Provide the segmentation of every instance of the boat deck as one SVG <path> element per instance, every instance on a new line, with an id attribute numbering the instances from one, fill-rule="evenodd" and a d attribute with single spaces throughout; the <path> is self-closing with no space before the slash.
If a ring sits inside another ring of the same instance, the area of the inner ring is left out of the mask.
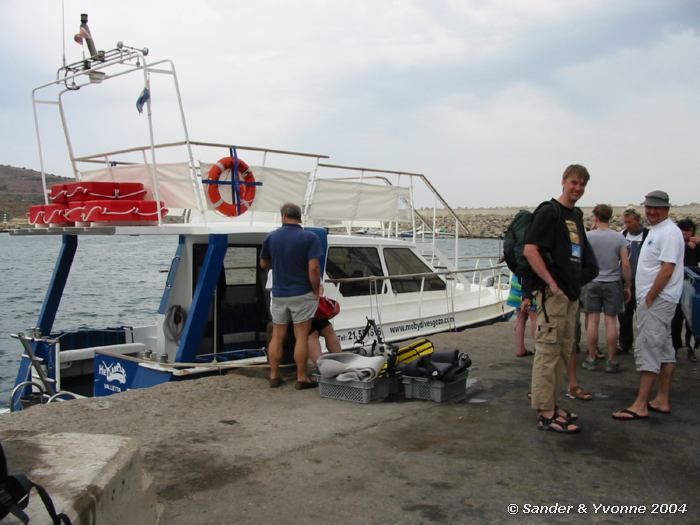
<path id="1" fill-rule="evenodd" d="M 537 430 L 527 397 L 532 358 L 515 358 L 512 348 L 512 323 L 500 323 L 455 333 L 445 333 L 430 337 L 439 349 L 459 348 L 468 352 L 474 361 L 466 400 L 440 405 L 422 401 L 391 401 L 362 405 L 318 398 L 317 391 L 295 391 L 291 381 L 278 389 L 269 389 L 261 370 L 131 391 L 117 396 L 74 401 L 32 409 L 0 417 L 1 434 L 73 431 L 77 428 L 141 439 L 146 467 L 153 476 L 158 496 L 165 506 L 164 523 L 361 523 L 631 523 L 696 523 L 700 506 L 696 493 L 700 462 L 696 446 L 700 417 L 695 401 L 700 385 L 700 365 L 687 362 L 685 352 L 681 353 L 672 391 L 673 415 L 652 414 L 648 421 L 618 422 L 610 418 L 611 411 L 627 406 L 635 394 L 638 380 L 631 356 L 619 356 L 623 370 L 619 375 L 579 370 L 580 383 L 596 395 L 592 402 L 566 400 L 564 406 L 579 413 L 583 432 L 572 437 Z M 555 517 L 522 513 L 526 504 L 543 506 L 558 504 L 573 508 Z M 594 509 L 593 505 L 646 506 L 646 510 L 633 515 Z M 652 514 L 654 504 L 687 505 L 685 514 Z M 508 504 L 518 505 L 518 516 L 508 515 Z M 580 505 L 586 506 L 587 514 L 579 514 Z"/>

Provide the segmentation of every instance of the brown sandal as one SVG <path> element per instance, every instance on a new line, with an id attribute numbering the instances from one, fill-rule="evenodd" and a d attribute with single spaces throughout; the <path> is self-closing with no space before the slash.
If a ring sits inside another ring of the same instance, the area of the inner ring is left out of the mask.
<path id="1" fill-rule="evenodd" d="M 583 388 L 579 385 L 577 385 L 572 388 L 569 388 L 568 392 L 568 396 L 573 399 L 583 400 L 584 401 L 588 401 L 593 399 L 593 395 L 589 392 L 583 390 Z"/>

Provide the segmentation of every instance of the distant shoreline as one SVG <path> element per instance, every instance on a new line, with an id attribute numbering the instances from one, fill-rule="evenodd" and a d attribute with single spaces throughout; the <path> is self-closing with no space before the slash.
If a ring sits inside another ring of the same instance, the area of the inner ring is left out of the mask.
<path id="1" fill-rule="evenodd" d="M 515 214 L 522 209 L 534 209 L 526 207 L 504 207 L 502 208 L 454 208 L 455 213 L 466 226 L 470 233 L 465 237 L 477 239 L 496 239 L 501 238 Z M 700 204 L 693 203 L 688 205 L 678 206 L 672 206 L 670 216 L 675 221 L 685 218 L 691 218 L 700 228 Z M 441 233 L 447 234 L 444 238 L 449 238 L 454 232 L 454 220 L 445 209 L 436 210 L 436 229 Z M 622 217 L 624 210 L 633 207 L 644 217 L 643 206 L 614 206 L 613 210 L 614 214 L 611 223 L 611 228 L 618 231 L 623 230 Z M 8 229 L 29 227 L 26 221 L 21 221 L 15 218 L 0 229 L 0 231 L 7 231 Z M 584 215 L 584 223 L 589 227 L 592 219 L 592 207 L 581 207 Z M 422 209 L 417 210 L 426 218 L 432 218 L 432 209 Z M 428 219 L 429 230 L 432 226 L 432 220 Z"/>
<path id="2" fill-rule="evenodd" d="M 532 211 L 535 207 L 505 207 L 501 208 L 454 208 L 454 212 L 466 226 L 469 232 L 468 238 L 484 238 L 497 239 L 501 237 L 515 215 L 520 209 L 527 209 Z M 691 218 L 700 228 L 700 204 L 696 203 L 671 207 L 670 218 L 675 221 L 685 218 Z M 620 231 L 624 228 L 622 220 L 623 213 L 626 209 L 633 208 L 639 212 L 645 223 L 643 206 L 628 206 L 613 206 L 613 216 L 610 223 L 612 229 Z M 447 233 L 454 233 L 454 220 L 446 209 L 436 211 L 436 228 L 440 231 Z M 581 207 L 584 217 L 584 223 L 588 227 L 592 224 L 592 207 Z M 432 217 L 432 209 L 424 209 L 417 210 L 425 217 Z"/>
<path id="3" fill-rule="evenodd" d="M 519 210 L 524 209 L 532 211 L 535 209 L 536 206 L 515 206 L 493 207 L 478 208 L 462 207 L 453 207 L 453 209 L 458 215 L 462 214 L 475 215 L 493 215 L 497 216 L 504 215 L 515 215 Z M 692 203 L 680 205 L 671 205 L 671 212 L 677 215 L 687 214 L 692 215 L 700 215 L 700 203 Z M 626 209 L 633 208 L 640 212 L 643 216 L 643 206 L 632 204 L 627 205 L 612 205 L 614 215 L 621 215 Z M 578 206 L 584 213 L 584 215 L 592 213 L 593 206 Z M 428 213 L 429 210 L 432 215 L 432 208 L 420 208 L 419 211 Z M 445 210 L 437 210 L 437 216 L 446 214 Z"/>

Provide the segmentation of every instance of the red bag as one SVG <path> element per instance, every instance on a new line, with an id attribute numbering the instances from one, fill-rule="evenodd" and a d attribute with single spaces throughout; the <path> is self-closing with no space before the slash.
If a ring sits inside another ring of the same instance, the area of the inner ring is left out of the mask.
<path id="1" fill-rule="evenodd" d="M 314 318 L 319 320 L 324 319 L 330 319 L 336 316 L 340 311 L 340 306 L 338 302 L 332 299 L 330 299 L 324 296 L 320 296 L 318 306 Z"/>

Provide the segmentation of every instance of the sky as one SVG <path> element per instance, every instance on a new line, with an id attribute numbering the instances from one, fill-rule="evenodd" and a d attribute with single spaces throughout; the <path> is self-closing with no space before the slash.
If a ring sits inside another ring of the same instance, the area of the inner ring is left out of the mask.
<path id="1" fill-rule="evenodd" d="M 71 38 L 78 30 L 80 13 L 87 13 L 97 49 L 112 49 L 118 41 L 149 50 L 148 60 L 172 59 L 176 66 L 191 139 L 326 154 L 332 163 L 426 174 L 453 207 L 531 206 L 560 193 L 560 176 L 567 164 L 580 163 L 588 168 L 592 177 L 580 205 L 640 203 L 645 193 L 659 188 L 669 192 L 673 205 L 700 201 L 700 66 L 700 3 L 696 0 L 347 0 L 198 0 L 119 0 L 4 0 L 0 3 L 2 96 L 0 100 L 0 164 L 39 169 L 30 90 L 54 79 L 64 51 L 69 63 L 81 59 L 83 51 Z M 144 120 L 133 107 L 140 87 L 128 85 L 128 89 L 109 91 L 117 102 L 101 105 L 98 113 L 72 102 L 71 138 L 79 155 L 145 143 Z M 56 130 L 42 136 L 46 171 L 71 177 L 65 145 Z M 155 85 L 151 96 L 160 140 L 178 140 L 176 112 L 159 110 L 172 101 Z"/>

